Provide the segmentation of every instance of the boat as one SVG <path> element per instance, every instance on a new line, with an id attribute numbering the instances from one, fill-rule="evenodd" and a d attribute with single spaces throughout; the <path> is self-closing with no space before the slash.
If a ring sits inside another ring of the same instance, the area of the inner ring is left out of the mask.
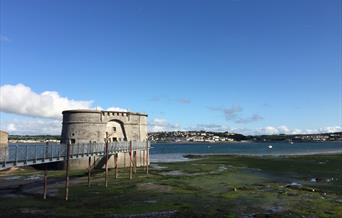
<path id="1" fill-rule="evenodd" d="M 274 147 L 272 145 L 268 145 L 268 148 L 271 149 Z"/>

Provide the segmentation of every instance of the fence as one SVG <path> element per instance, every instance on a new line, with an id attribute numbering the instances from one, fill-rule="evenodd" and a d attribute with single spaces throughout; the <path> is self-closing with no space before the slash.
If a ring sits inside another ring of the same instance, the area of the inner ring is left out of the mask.
<path id="1" fill-rule="evenodd" d="M 51 144 L 47 143 L 45 144 L 19 144 L 9 145 L 9 147 L 0 148 L 0 170 L 3 169 L 15 166 L 27 166 L 37 164 L 53 162 L 60 161 L 64 161 L 67 155 L 67 144 Z M 74 144 L 70 146 L 69 159 L 75 159 L 93 156 L 101 156 L 105 155 L 106 151 L 106 143 L 90 143 L 88 144 Z M 132 142 L 113 142 L 108 145 L 108 154 L 114 154 L 123 152 L 127 153 L 131 151 L 141 150 L 145 150 L 149 148 L 149 142 L 140 142 L 134 141 Z"/>

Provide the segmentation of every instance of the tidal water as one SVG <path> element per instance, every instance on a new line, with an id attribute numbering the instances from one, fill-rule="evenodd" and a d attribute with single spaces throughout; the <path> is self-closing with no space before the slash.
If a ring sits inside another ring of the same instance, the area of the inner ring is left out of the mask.
<path id="1" fill-rule="evenodd" d="M 328 142 L 306 143 L 295 143 L 291 144 L 287 142 L 273 142 L 261 143 L 245 142 L 243 143 L 211 144 L 206 144 L 202 143 L 196 144 L 151 144 L 150 157 L 151 162 L 165 162 L 184 161 L 189 160 L 183 156 L 185 155 L 192 154 L 211 154 L 216 155 L 220 154 L 249 155 L 271 155 L 275 156 L 286 155 L 299 155 L 318 154 L 341 153 L 341 159 L 342 157 L 342 142 Z M 25 146 L 36 146 L 33 144 L 9 144 L 9 160 L 14 159 L 16 154 L 15 147 L 19 145 L 19 150 L 25 150 Z M 41 149 L 37 152 L 41 155 L 44 153 L 45 143 L 40 144 Z M 53 149 L 58 144 L 49 144 Z M 18 152 L 22 155 L 26 155 L 25 152 Z M 48 149 L 49 152 L 52 149 Z M 29 154 L 31 157 L 33 154 Z"/>
<path id="2" fill-rule="evenodd" d="M 275 156 L 286 155 L 302 155 L 317 154 L 340 153 L 342 154 L 342 142 L 328 142 L 306 143 L 295 143 L 291 144 L 287 142 L 278 142 L 256 143 L 251 143 L 247 142 L 245 143 L 238 143 L 216 144 L 152 144 L 151 147 L 150 154 L 151 162 L 166 162 L 183 161 L 188 160 L 182 156 L 189 154 L 223 154 L 246 155 L 271 155 Z"/>

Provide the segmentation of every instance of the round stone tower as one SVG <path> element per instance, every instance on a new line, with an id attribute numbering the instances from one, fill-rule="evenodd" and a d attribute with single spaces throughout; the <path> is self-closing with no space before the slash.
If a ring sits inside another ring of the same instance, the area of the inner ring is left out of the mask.
<path id="1" fill-rule="evenodd" d="M 72 144 L 83 143 L 103 143 L 107 134 L 109 138 L 109 142 L 118 141 L 147 141 L 147 114 L 129 112 L 111 111 L 85 110 L 68 110 L 63 112 L 63 125 L 62 130 L 61 143 L 67 143 L 69 139 Z"/>
<path id="2" fill-rule="evenodd" d="M 91 144 L 103 144 L 107 135 L 109 142 L 134 141 L 147 143 L 147 114 L 129 112 L 113 111 L 83 110 L 68 110 L 63 112 L 63 122 L 61 138 L 61 143 L 66 144 L 69 140 L 72 145 L 93 143 Z M 70 165 L 72 168 L 85 169 L 88 167 L 88 160 L 87 159 L 79 159 L 71 160 Z M 119 167 L 129 166 L 129 162 L 130 158 L 128 153 L 118 153 L 118 163 Z M 138 161 L 137 166 L 144 166 L 143 156 L 143 152 L 139 151 L 136 155 L 139 161 Z M 101 160 L 104 157 L 95 157 L 94 164 L 97 167 L 103 167 L 99 164 L 104 162 L 96 160 Z M 109 161 L 109 167 L 114 167 L 114 160 L 110 160 L 115 157 L 110 157 Z M 63 167 L 65 163 L 61 163 Z"/>

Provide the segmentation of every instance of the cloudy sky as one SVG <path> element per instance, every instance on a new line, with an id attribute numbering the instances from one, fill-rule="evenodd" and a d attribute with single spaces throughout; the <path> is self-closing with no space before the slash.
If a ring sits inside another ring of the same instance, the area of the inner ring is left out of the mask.
<path id="1" fill-rule="evenodd" d="M 251 134 L 308 133 L 342 131 L 342 124 L 341 26 L 342 6 L 340 0 L 228 0 L 224 1 L 172 0 L 119 1 L 43 0 L 0 0 L 0 128 L 8 131 L 12 134 L 61 134 L 61 112 L 66 109 L 86 108 L 136 111 L 149 113 L 149 131 L 182 130 L 203 130 L 228 131 Z"/>

